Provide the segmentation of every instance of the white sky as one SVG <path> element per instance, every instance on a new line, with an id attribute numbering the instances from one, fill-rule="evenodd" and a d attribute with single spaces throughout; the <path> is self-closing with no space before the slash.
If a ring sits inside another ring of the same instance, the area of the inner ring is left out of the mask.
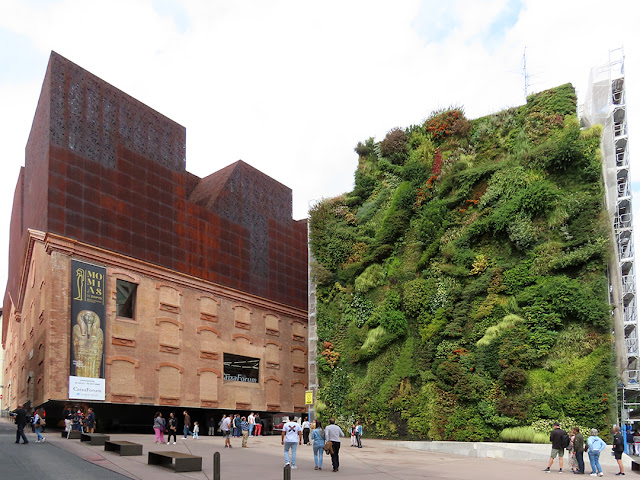
<path id="1" fill-rule="evenodd" d="M 629 0 L 614 2 L 582 0 L 472 0 L 444 1 L 394 0 L 254 1 L 156 0 L 1 0 L 0 9 L 0 221 L 5 233 L 0 236 L 0 288 L 6 284 L 9 221 L 13 194 L 49 56 L 52 49 L 187 128 L 187 170 L 203 177 L 240 158 L 293 189 L 294 219 L 305 218 L 310 202 L 351 190 L 357 159 L 353 146 L 372 135 L 381 140 L 389 129 L 419 123 L 434 109 L 453 105 L 462 106 L 470 119 L 523 103 L 522 56 L 526 46 L 531 92 L 570 82 L 584 94 L 590 68 L 607 63 L 609 50 L 624 46 L 631 136 L 635 134 L 634 118 L 640 118 L 638 74 L 640 67 L 639 3 Z M 632 179 L 640 187 L 640 168 L 633 168 Z"/>

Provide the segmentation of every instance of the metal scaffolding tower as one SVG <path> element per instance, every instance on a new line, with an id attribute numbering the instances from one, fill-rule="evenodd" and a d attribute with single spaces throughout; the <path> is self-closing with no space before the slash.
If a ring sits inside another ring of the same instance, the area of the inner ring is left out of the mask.
<path id="1" fill-rule="evenodd" d="M 611 236 L 615 254 L 609 264 L 610 301 L 613 307 L 614 331 L 616 346 L 618 373 L 621 381 L 620 388 L 619 420 L 623 423 L 640 414 L 640 370 L 638 343 L 638 321 L 636 303 L 636 280 L 634 258 L 632 203 L 629 172 L 630 161 L 627 122 L 623 48 L 609 51 L 609 64 L 591 69 L 587 92 L 581 114 L 582 126 L 601 124 L 603 128 L 601 144 L 603 159 L 603 180 L 605 188 L 605 204 L 611 220 L 612 232 Z"/>

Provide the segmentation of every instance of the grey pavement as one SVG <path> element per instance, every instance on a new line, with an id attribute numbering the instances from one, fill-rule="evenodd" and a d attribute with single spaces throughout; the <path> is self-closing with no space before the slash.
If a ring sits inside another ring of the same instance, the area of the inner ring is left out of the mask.
<path id="1" fill-rule="evenodd" d="M 39 479 L 53 479 L 80 480 L 89 479 L 112 480 L 124 480 L 128 477 L 103 468 L 97 464 L 88 462 L 66 449 L 58 447 L 54 442 L 35 443 L 36 436 L 29 431 L 25 432 L 30 444 L 15 444 L 16 426 L 3 419 L 0 423 L 0 478 L 4 480 Z"/>
<path id="2" fill-rule="evenodd" d="M 203 436 L 198 440 L 178 438 L 177 445 L 155 445 L 154 435 L 124 434 L 111 434 L 111 440 L 126 440 L 143 444 L 143 456 L 122 457 L 99 446 L 91 446 L 76 440 L 62 439 L 58 431 L 50 431 L 44 444 L 35 444 L 35 434 L 28 433 L 30 445 L 15 445 L 15 426 L 3 420 L 0 424 L 0 478 L 13 479 L 117 479 L 128 478 L 146 480 L 182 479 L 213 480 L 213 455 L 217 450 L 221 455 L 221 480 L 274 480 L 283 478 L 284 456 L 279 436 L 249 438 L 249 448 L 241 448 L 240 439 L 232 439 L 233 449 L 224 449 L 222 437 Z M 540 450 L 542 460 L 532 461 L 497 458 L 482 458 L 422 450 L 428 442 L 411 442 L 411 448 L 404 442 L 364 439 L 362 449 L 349 447 L 349 439 L 345 439 L 340 451 L 340 471 L 333 474 L 329 455 L 324 455 L 323 471 L 315 471 L 311 446 L 298 446 L 297 469 L 291 472 L 292 479 L 333 478 L 343 477 L 353 480 L 377 479 L 384 480 L 444 479 L 511 480 L 515 477 L 519 480 L 550 478 L 541 471 L 546 466 L 545 455 L 548 445 L 523 445 L 522 449 Z M 203 456 L 203 472 L 176 473 L 164 467 L 147 465 L 147 452 L 171 450 Z M 613 477 L 617 470 L 610 462 L 603 463 L 606 477 Z M 556 461 L 551 475 L 558 475 Z M 630 462 L 624 463 L 630 475 Z M 566 474 L 572 474 L 566 465 Z"/>

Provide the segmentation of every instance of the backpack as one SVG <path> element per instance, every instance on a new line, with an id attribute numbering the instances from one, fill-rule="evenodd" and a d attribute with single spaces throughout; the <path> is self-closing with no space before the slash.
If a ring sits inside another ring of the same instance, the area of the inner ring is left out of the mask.
<path id="1" fill-rule="evenodd" d="M 562 448 L 566 448 L 565 449 L 569 446 L 571 440 L 569 435 L 566 433 L 565 432 L 562 436 L 561 441 Z"/>

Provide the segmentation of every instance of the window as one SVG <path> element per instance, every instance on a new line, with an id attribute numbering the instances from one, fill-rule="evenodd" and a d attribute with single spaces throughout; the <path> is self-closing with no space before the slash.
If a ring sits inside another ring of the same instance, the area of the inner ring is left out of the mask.
<path id="1" fill-rule="evenodd" d="M 224 380 L 237 381 L 251 383 L 258 383 L 259 375 L 259 359 L 226 353 L 224 353 Z"/>
<path id="2" fill-rule="evenodd" d="M 137 285 L 123 280 L 117 279 L 117 316 L 134 319 L 135 303 Z"/>

